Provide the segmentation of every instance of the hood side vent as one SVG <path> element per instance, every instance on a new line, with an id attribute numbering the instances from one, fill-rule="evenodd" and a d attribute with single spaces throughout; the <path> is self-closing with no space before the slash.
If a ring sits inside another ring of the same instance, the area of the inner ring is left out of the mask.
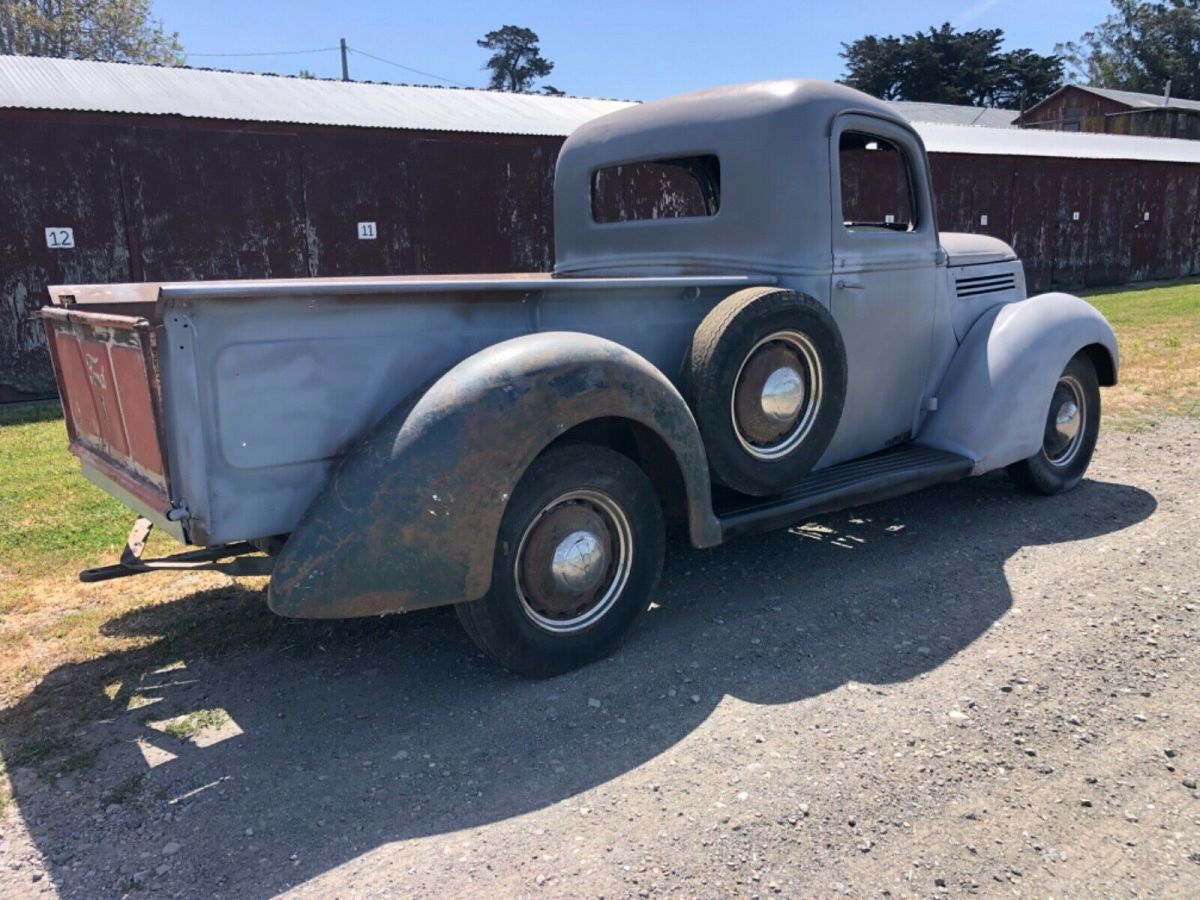
<path id="1" fill-rule="evenodd" d="M 1016 289 L 1016 275 L 1010 272 L 982 276 L 962 277 L 956 279 L 956 293 L 959 298 L 970 297 L 985 294 L 1009 291 Z"/>

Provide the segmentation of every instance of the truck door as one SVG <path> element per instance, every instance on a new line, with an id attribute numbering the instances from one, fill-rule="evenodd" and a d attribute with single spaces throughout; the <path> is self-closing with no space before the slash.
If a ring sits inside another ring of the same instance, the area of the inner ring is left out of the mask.
<path id="1" fill-rule="evenodd" d="M 924 149 L 914 133 L 897 123 L 865 114 L 846 114 L 835 119 L 831 140 L 832 247 L 831 310 L 845 341 L 848 369 L 847 392 L 842 423 L 821 464 L 831 464 L 909 440 L 919 424 L 929 364 L 936 306 L 937 270 L 940 254 Z"/>

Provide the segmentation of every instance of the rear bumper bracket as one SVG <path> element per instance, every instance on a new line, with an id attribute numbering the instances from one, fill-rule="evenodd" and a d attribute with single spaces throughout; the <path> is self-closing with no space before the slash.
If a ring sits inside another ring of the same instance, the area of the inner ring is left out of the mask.
<path id="1" fill-rule="evenodd" d="M 260 554 L 258 548 L 247 542 L 231 543 L 147 560 L 142 558 L 153 524 L 149 519 L 140 516 L 132 527 L 118 564 L 86 569 L 79 573 L 79 581 L 89 583 L 115 579 L 151 572 L 174 571 L 216 571 L 233 576 L 255 576 L 270 575 L 276 557 Z"/>

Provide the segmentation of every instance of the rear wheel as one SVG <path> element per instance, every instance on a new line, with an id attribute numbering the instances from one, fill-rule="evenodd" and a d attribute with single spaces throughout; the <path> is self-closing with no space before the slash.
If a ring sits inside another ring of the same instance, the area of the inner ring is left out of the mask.
<path id="1" fill-rule="evenodd" d="M 647 607 L 661 571 L 664 552 L 663 516 L 653 487 L 641 469 L 627 457 L 604 447 L 580 444 L 554 448 L 535 460 L 518 484 L 503 517 L 494 557 L 491 591 L 483 599 L 455 607 L 467 633 L 484 652 L 501 665 L 524 676 L 545 677 L 574 669 L 610 654 L 619 646 L 642 611 Z"/>
<path id="2" fill-rule="evenodd" d="M 1044 429 L 1042 448 L 1033 456 L 1009 466 L 1007 471 L 1020 486 L 1033 493 L 1053 495 L 1072 489 L 1081 481 L 1090 463 L 1098 436 L 1101 408 L 1098 378 L 1094 365 L 1085 353 L 1072 358 L 1055 385 Z"/>

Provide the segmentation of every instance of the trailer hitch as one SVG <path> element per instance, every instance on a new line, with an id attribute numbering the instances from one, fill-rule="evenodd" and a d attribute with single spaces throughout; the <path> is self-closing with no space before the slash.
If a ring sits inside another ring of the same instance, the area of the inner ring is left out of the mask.
<path id="1" fill-rule="evenodd" d="M 117 564 L 86 569 L 79 573 L 79 581 L 87 583 L 116 579 L 151 572 L 174 571 L 216 571 L 233 576 L 270 575 L 275 561 L 274 556 L 264 555 L 249 556 L 260 553 L 259 548 L 248 542 L 237 542 L 145 560 L 141 558 L 154 523 L 140 516 L 135 522 L 128 536 L 126 545 Z"/>

